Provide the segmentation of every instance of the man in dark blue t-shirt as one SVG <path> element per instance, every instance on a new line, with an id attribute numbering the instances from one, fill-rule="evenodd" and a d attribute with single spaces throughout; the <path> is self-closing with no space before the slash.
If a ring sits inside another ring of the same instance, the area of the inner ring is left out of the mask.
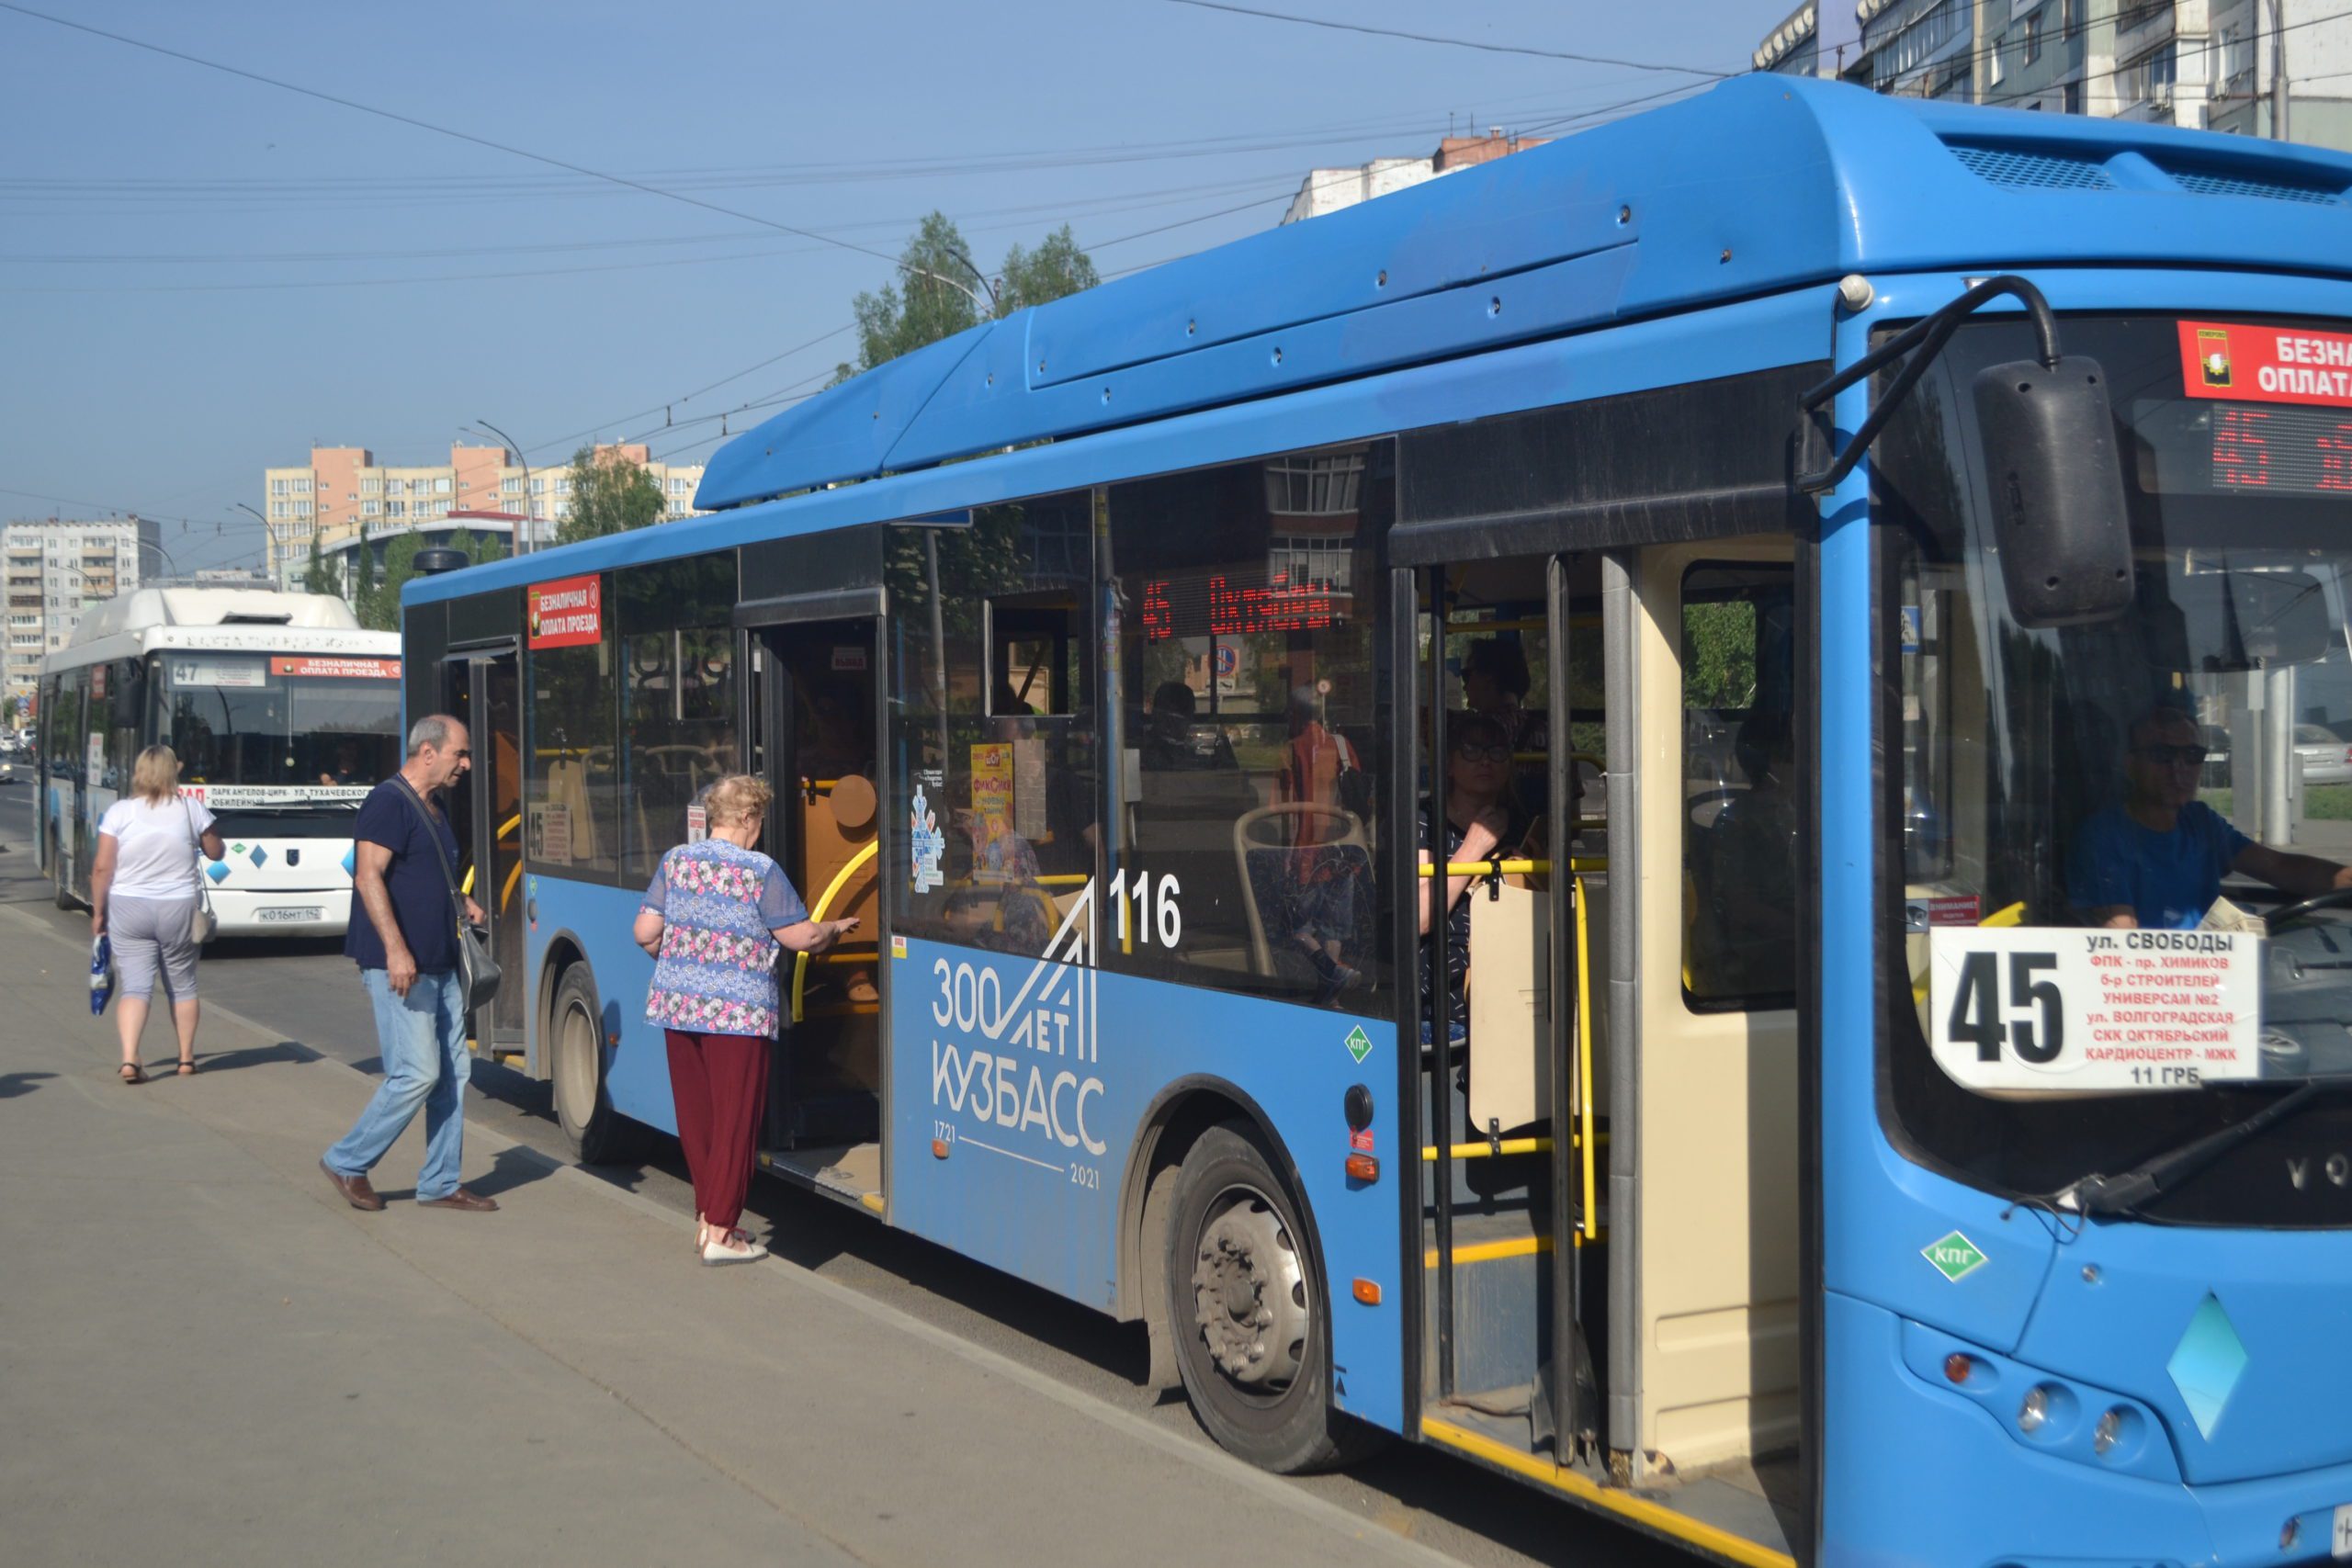
<path id="1" fill-rule="evenodd" d="M 339 1193 L 354 1207 L 372 1212 L 385 1207 L 367 1175 L 423 1108 L 426 1122 L 426 1153 L 416 1188 L 420 1206 L 471 1212 L 495 1211 L 497 1203 L 461 1186 L 462 1096 L 470 1073 L 457 928 L 450 890 L 459 855 L 456 837 L 434 796 L 469 771 L 470 752 L 466 727 L 447 715 L 422 717 L 410 729 L 406 761 L 396 776 L 379 784 L 363 804 L 355 826 L 354 908 L 345 950 L 357 964 L 376 1014 L 385 1078 L 353 1128 L 321 1161 Z M 468 921 L 481 921 L 480 907 L 469 897 L 463 899 Z"/>
<path id="2" fill-rule="evenodd" d="M 2352 870 L 2315 857 L 2276 851 L 2246 838 L 2219 814 L 2195 798 L 2206 751 L 2195 724 L 2184 710 L 2165 705 L 2143 715 L 2130 727 L 2125 758 L 2126 799 L 2088 818 L 2078 831 L 2068 864 L 2070 900 L 2093 923 L 2121 927 L 2194 929 L 2219 896 L 2222 878 L 2230 871 L 2252 876 L 2299 898 L 2352 886 Z"/>

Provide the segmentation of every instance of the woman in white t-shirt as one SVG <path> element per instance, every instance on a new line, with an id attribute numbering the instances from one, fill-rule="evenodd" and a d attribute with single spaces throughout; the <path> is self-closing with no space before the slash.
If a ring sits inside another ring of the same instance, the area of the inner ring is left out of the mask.
<path id="1" fill-rule="evenodd" d="M 116 1017 L 122 1057 L 119 1077 L 129 1085 L 147 1081 L 137 1052 L 159 969 L 173 1009 L 180 1075 L 195 1072 L 194 1043 L 200 1013 L 195 977 L 198 947 L 190 931 L 198 907 L 198 853 L 218 863 L 226 852 L 209 810 L 178 792 L 179 761 L 170 747 L 151 745 L 137 759 L 130 795 L 117 800 L 102 816 L 91 876 L 93 937 L 110 934 L 119 975 Z"/>

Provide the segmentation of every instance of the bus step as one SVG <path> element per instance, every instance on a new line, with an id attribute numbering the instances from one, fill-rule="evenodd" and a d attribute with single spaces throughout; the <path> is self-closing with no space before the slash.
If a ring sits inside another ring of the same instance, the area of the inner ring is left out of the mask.
<path id="1" fill-rule="evenodd" d="M 852 1145 L 815 1145 L 761 1151 L 757 1158 L 761 1168 L 792 1183 L 829 1198 L 880 1215 L 888 1209 L 881 1189 L 880 1143 L 869 1142 Z"/>

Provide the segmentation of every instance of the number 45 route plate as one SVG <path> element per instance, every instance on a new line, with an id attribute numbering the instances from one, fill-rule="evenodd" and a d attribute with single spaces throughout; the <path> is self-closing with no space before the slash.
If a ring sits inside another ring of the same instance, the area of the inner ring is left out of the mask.
<path id="1" fill-rule="evenodd" d="M 1948 1077 L 1973 1090 L 2067 1093 L 2192 1089 L 2208 1081 L 2257 1077 L 2262 939 L 2248 933 L 2100 929 L 1938 927 L 1929 930 L 1928 1029 L 1933 1057 Z"/>

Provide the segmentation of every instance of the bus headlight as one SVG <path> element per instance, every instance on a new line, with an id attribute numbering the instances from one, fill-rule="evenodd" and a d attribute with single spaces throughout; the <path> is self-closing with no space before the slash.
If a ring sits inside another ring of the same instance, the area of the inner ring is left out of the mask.
<path id="1" fill-rule="evenodd" d="M 2020 1430 L 2029 1433 L 2036 1432 L 2046 1425 L 2050 1412 L 2050 1399 L 2047 1385 L 2038 1385 L 2028 1392 L 2020 1406 L 2017 1419 Z"/>

